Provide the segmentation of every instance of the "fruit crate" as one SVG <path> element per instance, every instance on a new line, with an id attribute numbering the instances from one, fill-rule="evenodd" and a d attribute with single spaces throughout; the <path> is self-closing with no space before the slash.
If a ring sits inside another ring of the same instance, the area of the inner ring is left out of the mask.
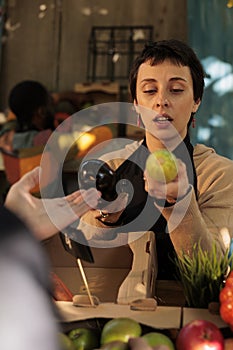
<path id="1" fill-rule="evenodd" d="M 152 312 L 147 312 L 148 317 L 146 320 L 145 314 L 141 318 L 141 323 L 139 315 L 132 318 L 140 324 L 142 332 L 140 336 L 153 332 L 160 333 L 166 336 L 171 340 L 175 348 L 178 335 L 180 331 L 186 324 L 195 320 L 203 320 L 202 325 L 204 328 L 199 332 L 208 332 L 207 323 L 210 322 L 213 326 L 217 326 L 225 339 L 233 339 L 233 334 L 229 327 L 222 321 L 219 315 L 215 315 L 211 314 L 209 310 L 203 309 L 180 308 L 180 310 L 176 310 L 177 315 L 179 315 L 174 324 L 174 327 L 171 327 L 171 320 L 174 316 L 174 309 L 167 307 L 158 307 L 158 309 Z M 70 331 L 79 328 L 83 328 L 91 330 L 100 340 L 101 334 L 106 323 L 110 321 L 113 318 L 101 317 L 94 317 L 90 318 L 81 320 L 74 320 L 70 322 L 61 321 L 61 328 L 62 332 L 68 335 Z M 158 321 L 161 317 L 161 323 L 154 324 L 154 326 L 150 325 L 148 321 L 152 314 Z M 165 311 L 163 310 L 167 309 L 166 315 L 167 323 L 168 327 L 164 326 L 161 316 L 161 310 Z M 124 315 L 119 313 L 118 317 L 129 317 L 129 314 Z M 169 312 L 171 313 L 169 318 Z M 111 305 L 108 306 L 111 308 Z"/>
<path id="2" fill-rule="evenodd" d="M 84 328 L 90 330 L 100 339 L 101 335 L 101 333 L 105 324 L 111 320 L 112 319 L 104 318 L 99 318 L 97 319 L 91 319 L 84 321 L 75 321 L 68 323 L 61 323 L 61 331 L 64 333 L 68 335 L 70 331 L 71 331 L 78 328 Z M 163 334 L 169 338 L 172 342 L 174 345 L 175 343 L 178 332 L 179 331 L 176 329 L 156 329 L 154 328 L 140 323 L 141 328 L 142 330 L 142 334 L 140 335 L 144 335 L 151 332 L 157 332 Z"/>
<path id="3" fill-rule="evenodd" d="M 155 291 L 155 283 L 157 271 L 155 240 L 154 232 L 149 231 L 147 232 L 131 232 L 126 236 L 124 233 L 118 237 L 124 244 L 118 245 L 112 241 L 113 246 L 110 248 L 91 248 L 94 261 L 94 263 L 83 261 L 83 266 L 88 282 L 91 294 L 95 296 L 102 302 L 112 302 L 122 304 L 127 304 L 136 299 L 141 298 L 147 298 L 153 296 Z M 53 270 L 69 289 L 74 294 L 85 294 L 87 292 L 76 263 L 76 259 L 65 251 L 58 237 L 54 237 L 51 241 L 46 242 L 44 246 L 49 255 Z"/>

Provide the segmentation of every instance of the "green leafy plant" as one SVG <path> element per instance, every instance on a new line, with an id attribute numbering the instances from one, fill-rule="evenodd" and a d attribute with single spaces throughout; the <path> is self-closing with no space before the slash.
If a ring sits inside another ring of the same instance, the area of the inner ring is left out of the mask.
<path id="1" fill-rule="evenodd" d="M 210 302 L 219 302 L 219 294 L 224 282 L 224 278 L 229 266 L 231 266 L 233 259 L 233 255 L 229 258 L 229 250 L 220 258 L 217 252 L 216 244 L 213 244 L 211 251 L 204 251 L 199 243 L 194 246 L 192 256 L 185 254 L 174 259 L 178 270 L 178 276 L 181 281 L 187 304 L 187 306 L 197 308 L 207 308 Z"/>

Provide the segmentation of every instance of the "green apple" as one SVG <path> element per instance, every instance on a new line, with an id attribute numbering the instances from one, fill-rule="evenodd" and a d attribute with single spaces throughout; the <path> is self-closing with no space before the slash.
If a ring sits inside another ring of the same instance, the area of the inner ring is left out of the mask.
<path id="1" fill-rule="evenodd" d="M 175 179 L 177 175 L 177 160 L 174 154 L 171 152 L 165 149 L 161 149 L 155 151 L 148 156 L 146 163 L 146 169 L 150 177 L 160 182 L 165 182 L 167 183 Z"/>
<path id="2" fill-rule="evenodd" d="M 175 350 L 175 348 L 172 342 L 169 337 L 161 333 L 157 332 L 151 332 L 142 336 L 142 338 L 146 340 L 149 346 L 153 347 L 158 346 L 165 345 L 170 350 Z"/>
<path id="3" fill-rule="evenodd" d="M 60 344 L 62 349 L 65 350 L 75 350 L 75 349 L 74 345 L 72 341 L 66 334 L 59 332 L 58 334 L 59 340 L 59 344 Z"/>
<path id="4" fill-rule="evenodd" d="M 124 342 L 119 340 L 115 340 L 115 341 L 110 342 L 102 345 L 101 348 L 101 350 L 129 350 L 129 348 L 128 344 Z"/>
<path id="5" fill-rule="evenodd" d="M 100 341 L 102 345 L 113 341 L 118 340 L 122 341 L 126 343 L 128 342 L 129 338 L 135 337 L 139 337 L 141 335 L 142 331 L 140 324 L 136 321 L 130 318 L 124 317 L 120 317 L 109 320 L 104 326 L 101 333 L 101 339 Z"/>
<path id="6" fill-rule="evenodd" d="M 72 341 L 74 345 L 75 350 L 91 350 L 97 348 L 99 345 L 99 341 L 98 337 L 95 332 L 89 329 L 80 327 L 72 330 L 68 333 L 68 336 Z"/>

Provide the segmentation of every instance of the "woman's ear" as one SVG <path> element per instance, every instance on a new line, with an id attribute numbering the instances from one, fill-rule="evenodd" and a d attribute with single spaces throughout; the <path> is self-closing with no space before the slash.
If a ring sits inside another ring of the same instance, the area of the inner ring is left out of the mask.
<path id="1" fill-rule="evenodd" d="M 192 113 L 196 113 L 201 103 L 201 99 L 200 98 L 196 101 L 194 101 L 193 110 L 192 108 Z"/>

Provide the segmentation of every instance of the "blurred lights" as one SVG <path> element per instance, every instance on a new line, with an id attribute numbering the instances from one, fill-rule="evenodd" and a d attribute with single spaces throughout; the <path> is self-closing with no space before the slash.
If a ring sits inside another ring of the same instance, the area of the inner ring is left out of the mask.
<path id="1" fill-rule="evenodd" d="M 226 248 L 228 249 L 230 247 L 231 239 L 228 228 L 224 227 L 222 229 L 221 227 L 220 233 L 222 237 L 222 239 Z"/>
<path id="2" fill-rule="evenodd" d="M 225 62 L 214 56 L 209 56 L 205 58 L 202 61 L 203 66 L 207 75 L 205 79 L 205 87 L 207 87 L 213 83 L 213 82 L 222 78 L 226 76 L 232 72 L 232 66 L 229 62 Z"/>
<path id="3" fill-rule="evenodd" d="M 223 61 L 216 57 L 212 56 L 208 56 L 202 60 L 202 63 L 207 76 L 206 75 L 205 82 L 205 88 L 211 87 L 211 88 L 217 95 L 221 97 L 222 96 L 233 91 L 233 71 L 232 64 Z"/>
<path id="4" fill-rule="evenodd" d="M 205 127 L 199 126 L 198 129 L 197 133 L 197 137 L 200 142 L 205 142 L 209 140 L 211 135 L 211 131 L 209 127 Z"/>
<path id="5" fill-rule="evenodd" d="M 224 118 L 221 115 L 215 114 L 209 119 L 208 124 L 212 127 L 223 127 L 225 126 L 225 122 Z"/>
<path id="6" fill-rule="evenodd" d="M 38 17 L 39 19 L 43 19 L 45 17 L 47 8 L 46 4 L 40 4 L 39 7 L 39 12 Z"/>
<path id="7" fill-rule="evenodd" d="M 233 0 L 229 0 L 227 4 L 228 9 L 229 8 L 232 8 L 233 6 Z"/>
<path id="8" fill-rule="evenodd" d="M 96 140 L 96 136 L 90 133 L 86 132 L 81 133 L 79 132 L 72 132 L 74 133 L 70 134 L 59 135 L 58 142 L 58 144 L 60 151 L 65 152 L 69 151 L 72 146 L 72 145 L 76 145 L 77 149 L 80 151 L 84 151 L 88 149 L 91 145 L 93 145 Z"/>
<path id="9" fill-rule="evenodd" d="M 95 135 L 94 135 L 90 133 L 83 133 L 83 134 L 79 136 L 79 137 L 76 141 L 76 142 L 78 149 L 78 150 L 83 151 L 87 150 L 91 145 L 93 145 L 96 139 Z"/>
<path id="10" fill-rule="evenodd" d="M 232 73 L 220 79 L 216 82 L 214 83 L 212 88 L 215 93 L 219 96 L 222 96 L 226 94 L 227 93 L 233 92 L 233 73 Z"/>
<path id="11" fill-rule="evenodd" d="M 39 7 L 39 10 L 42 11 L 46 11 L 47 10 L 47 6 L 45 4 L 41 4 Z"/>

